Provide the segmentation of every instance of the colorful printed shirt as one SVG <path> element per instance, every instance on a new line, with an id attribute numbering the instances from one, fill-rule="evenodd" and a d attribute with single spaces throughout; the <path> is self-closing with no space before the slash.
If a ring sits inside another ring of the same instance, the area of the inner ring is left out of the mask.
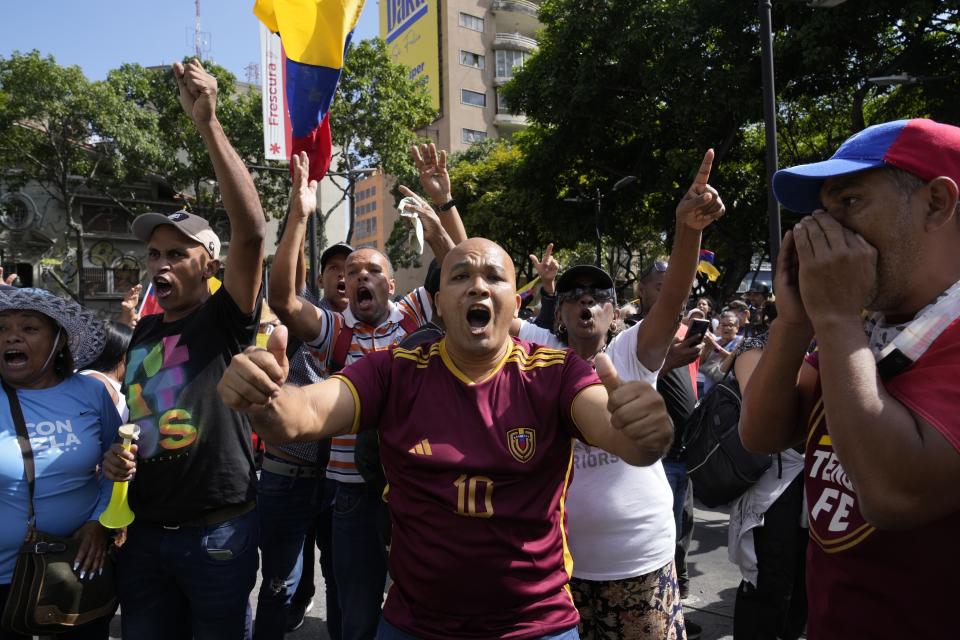
<path id="1" fill-rule="evenodd" d="M 384 608 L 384 617 L 396 627 L 424 639 L 473 638 L 532 638 L 575 627 L 579 618 L 567 585 L 573 567 L 565 531 L 564 498 L 572 476 L 573 439 L 582 437 L 571 416 L 574 399 L 586 387 L 600 383 L 592 367 L 572 352 L 546 348 L 515 339 L 501 363 L 487 378 L 474 383 L 449 359 L 445 339 L 408 350 L 397 347 L 364 357 L 336 376 L 350 388 L 356 400 L 357 429 L 380 428 L 381 460 L 389 482 L 388 499 L 394 527 L 389 570 L 394 580 Z"/>
<path id="2" fill-rule="evenodd" d="M 878 530 L 866 521 L 860 510 L 855 489 L 833 449 L 818 380 L 815 405 L 809 423 L 804 472 L 809 516 L 810 538 L 807 569 L 809 612 L 807 636 L 811 640 L 835 638 L 939 638 L 954 625 L 952 610 L 960 584 L 960 545 L 960 512 L 919 528 L 902 531 Z M 960 453 L 960 419 L 956 408 L 960 405 L 960 321 L 955 322 L 935 340 L 927 352 L 902 373 L 884 383 L 886 390 L 905 406 L 935 427 Z M 807 359 L 816 368 L 819 364 L 818 353 Z M 955 491 L 957 487 L 944 487 L 944 491 Z"/>
<path id="3" fill-rule="evenodd" d="M 205 512 L 229 506 L 241 505 L 256 498 L 256 481 L 249 419 L 223 405 L 216 388 L 232 357 L 255 340 L 260 305 L 250 314 L 242 313 L 225 288 L 221 288 L 190 316 L 165 324 L 162 315 L 147 316 L 138 323 L 129 348 L 124 386 L 130 411 L 129 421 L 140 425 L 137 475 L 130 488 L 130 504 L 138 520 L 162 524 L 175 524 L 200 518 Z"/>
<path id="4" fill-rule="evenodd" d="M 330 371 L 338 336 L 345 326 L 352 328 L 352 339 L 344 364 L 350 365 L 369 353 L 385 350 L 401 341 L 408 333 L 403 324 L 419 327 L 425 325 L 432 319 L 433 309 L 431 298 L 424 288 L 420 287 L 403 298 L 397 303 L 390 302 L 390 312 L 388 318 L 377 327 L 372 327 L 356 318 L 349 307 L 342 313 L 320 308 L 321 330 L 317 337 L 306 344 L 314 358 Z M 330 457 L 326 473 L 327 478 L 348 483 L 362 483 L 363 479 L 357 470 L 354 453 L 356 437 L 351 435 L 331 439 Z"/>

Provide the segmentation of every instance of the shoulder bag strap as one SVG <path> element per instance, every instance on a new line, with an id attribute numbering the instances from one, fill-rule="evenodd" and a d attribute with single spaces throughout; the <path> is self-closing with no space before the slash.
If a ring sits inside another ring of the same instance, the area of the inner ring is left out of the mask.
<path id="1" fill-rule="evenodd" d="M 35 524 L 35 514 L 33 502 L 35 479 L 35 471 L 33 454 L 22 410 L 16 390 L 10 386 L 4 381 L 2 385 L 8 398 L 11 413 L 16 430 L 18 443 L 23 457 L 24 472 L 28 485 L 29 496 L 28 511 L 28 524 L 31 529 Z"/>

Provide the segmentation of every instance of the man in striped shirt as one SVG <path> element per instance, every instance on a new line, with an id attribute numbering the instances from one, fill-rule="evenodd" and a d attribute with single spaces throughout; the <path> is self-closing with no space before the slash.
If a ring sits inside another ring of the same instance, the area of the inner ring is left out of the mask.
<path id="1" fill-rule="evenodd" d="M 305 157 L 295 161 L 294 186 L 287 230 L 278 249 L 273 268 L 273 284 L 283 285 L 271 288 L 271 306 L 292 335 L 305 343 L 316 360 L 332 373 L 372 352 L 385 350 L 432 319 L 433 307 L 430 297 L 421 286 L 396 303 L 392 302 L 395 291 L 392 266 L 385 255 L 373 248 L 360 248 L 348 255 L 345 265 L 348 306 L 342 313 L 314 306 L 295 294 L 297 252 L 304 236 L 308 217 L 316 209 L 316 183 L 306 181 L 307 169 Z M 385 550 L 380 542 L 376 526 L 379 495 L 365 484 L 357 470 L 354 458 L 355 435 L 333 437 L 326 477 L 336 483 L 332 538 L 335 577 L 340 603 L 342 640 L 364 640 L 374 637 L 378 623 L 387 570 Z M 445 227 L 458 234 L 463 232 L 452 212 L 446 215 L 443 224 L 427 203 L 402 186 L 401 191 L 416 202 L 409 208 L 418 214 L 424 228 L 424 236 L 439 261 L 454 244 Z M 434 201 L 451 202 L 447 180 L 447 192 L 443 195 L 427 189 Z M 421 173 L 440 171 L 436 164 L 431 168 L 421 161 Z"/>

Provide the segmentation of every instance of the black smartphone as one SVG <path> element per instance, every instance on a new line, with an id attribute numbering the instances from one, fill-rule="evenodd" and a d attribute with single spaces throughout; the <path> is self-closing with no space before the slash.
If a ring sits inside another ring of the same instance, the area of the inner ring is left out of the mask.
<path id="1" fill-rule="evenodd" d="M 706 333 L 711 327 L 711 322 L 703 319 L 693 319 L 690 324 L 690 326 L 686 334 L 686 339 L 688 339 L 695 335 L 699 336 L 698 342 L 702 340 Z"/>

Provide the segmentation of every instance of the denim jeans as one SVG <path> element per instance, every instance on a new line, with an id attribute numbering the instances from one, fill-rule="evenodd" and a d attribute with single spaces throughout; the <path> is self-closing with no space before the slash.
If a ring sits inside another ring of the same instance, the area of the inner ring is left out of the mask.
<path id="1" fill-rule="evenodd" d="M 337 483 L 332 530 L 333 550 L 333 563 L 342 619 L 342 640 L 371 640 L 376 636 L 380 615 L 387 572 L 386 551 L 380 540 L 377 528 L 377 515 L 380 496 L 365 483 Z"/>
<path id="2" fill-rule="evenodd" d="M 662 464 L 673 494 L 673 514 L 675 519 L 676 537 L 675 560 L 678 582 L 684 592 L 689 582 L 687 564 L 687 549 L 689 545 L 689 539 L 684 537 L 685 532 L 684 527 L 684 504 L 689 486 L 686 463 L 673 460 L 663 459 Z"/>
<path id="3" fill-rule="evenodd" d="M 120 598 L 122 637 L 140 640 L 237 640 L 244 638 L 248 596 L 255 584 L 258 566 L 257 548 L 259 520 L 257 511 L 253 510 L 230 520 L 214 525 L 170 529 L 154 524 L 135 521 L 128 529 L 128 537 L 118 556 L 118 589 Z"/>
<path id="4" fill-rule="evenodd" d="M 381 619 L 379 627 L 377 631 L 376 640 L 422 640 L 416 636 L 407 633 L 395 627 L 384 619 Z M 578 633 L 577 626 L 573 628 L 538 637 L 534 640 L 579 640 L 580 637 Z"/>
<path id="5" fill-rule="evenodd" d="M 261 581 L 254 627 L 254 640 L 282 640 L 285 632 L 287 612 L 300 580 L 303 567 L 303 550 L 306 533 L 319 517 L 322 481 L 315 477 L 294 477 L 277 474 L 264 469 L 260 472 L 257 501 L 260 518 Z"/>

